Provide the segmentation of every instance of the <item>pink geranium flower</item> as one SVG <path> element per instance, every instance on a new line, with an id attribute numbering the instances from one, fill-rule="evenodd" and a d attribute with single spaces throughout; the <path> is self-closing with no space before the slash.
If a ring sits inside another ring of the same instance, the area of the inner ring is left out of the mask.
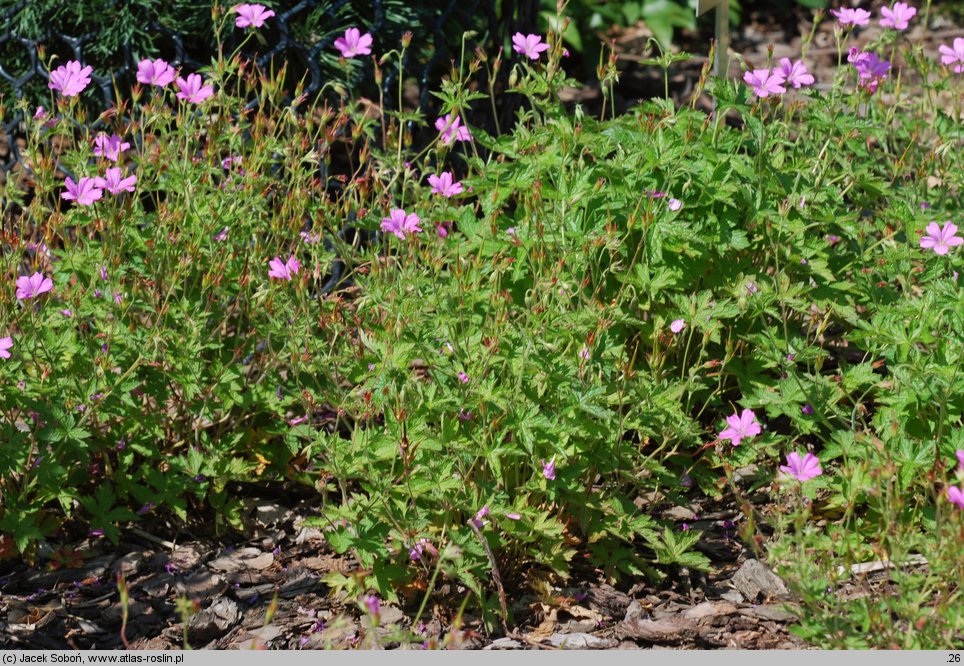
<path id="1" fill-rule="evenodd" d="M 964 37 L 958 37 L 954 39 L 952 46 L 942 45 L 938 48 L 941 54 L 941 63 L 949 67 L 953 65 L 952 70 L 956 73 L 964 73 Z"/>
<path id="2" fill-rule="evenodd" d="M 482 519 L 489 515 L 490 511 L 489 507 L 486 505 L 479 510 L 471 520 L 472 524 L 477 528 L 481 529 L 481 528 L 488 523 Z"/>
<path id="3" fill-rule="evenodd" d="M 300 263 L 292 253 L 286 262 L 282 262 L 279 256 L 269 260 L 269 278 L 291 281 L 300 271 Z"/>
<path id="4" fill-rule="evenodd" d="M 122 178 L 122 170 L 117 167 L 106 169 L 105 177 L 99 177 L 95 179 L 97 187 L 108 190 L 113 195 L 117 195 L 124 191 L 130 192 L 134 192 L 137 180 L 136 176 L 132 175 L 126 178 Z"/>
<path id="5" fill-rule="evenodd" d="M 353 27 L 347 29 L 343 36 L 335 40 L 334 44 L 344 58 L 352 58 L 361 55 L 370 55 L 373 41 L 372 35 L 368 33 L 362 34 L 358 28 Z"/>
<path id="6" fill-rule="evenodd" d="M 670 325 L 670 329 L 672 333 L 677 334 L 682 331 L 685 327 L 685 323 L 684 319 L 674 319 Z"/>
<path id="7" fill-rule="evenodd" d="M 52 71 L 49 76 L 48 88 L 58 92 L 65 97 L 72 97 L 81 93 L 90 83 L 91 66 L 82 67 L 78 61 L 70 61 Z"/>
<path id="8" fill-rule="evenodd" d="M 876 53 L 867 53 L 866 58 L 859 61 L 858 70 L 859 70 L 861 79 L 874 79 L 881 80 L 887 77 L 890 69 L 890 61 L 880 59 Z"/>
<path id="9" fill-rule="evenodd" d="M 449 145 L 453 140 L 458 141 L 467 141 L 471 140 L 471 135 L 466 125 L 462 127 L 460 116 L 453 111 L 444 117 L 437 118 L 435 125 L 436 129 L 440 132 L 440 142 L 444 145 Z"/>
<path id="10" fill-rule="evenodd" d="M 123 141 L 118 135 L 114 134 L 109 137 L 104 133 L 99 133 L 95 139 L 94 154 L 96 156 L 105 158 L 113 162 L 117 162 L 121 154 L 125 151 L 130 148 L 130 143 Z"/>
<path id="11" fill-rule="evenodd" d="M 948 487 L 947 496 L 949 501 L 954 504 L 960 509 L 964 510 L 964 491 L 955 486 Z"/>
<path id="12" fill-rule="evenodd" d="M 730 440 L 733 446 L 738 446 L 742 439 L 751 437 L 761 433 L 762 429 L 753 411 L 749 409 L 744 409 L 740 415 L 735 413 L 726 419 L 728 427 L 719 434 L 720 439 Z"/>
<path id="13" fill-rule="evenodd" d="M 199 104 L 214 95 L 214 91 L 213 86 L 203 84 L 203 80 L 200 75 L 193 73 L 184 78 L 178 77 L 176 81 L 179 91 L 176 95 L 177 98 L 193 104 Z"/>
<path id="14" fill-rule="evenodd" d="M 903 2 L 896 2 L 892 8 L 884 7 L 880 10 L 883 17 L 880 21 L 881 27 L 887 27 L 902 31 L 907 29 L 909 25 L 909 21 L 917 14 L 917 9 Z"/>
<path id="15" fill-rule="evenodd" d="M 176 74 L 175 69 L 162 59 L 159 58 L 155 60 L 145 59 L 139 62 L 136 79 L 140 83 L 162 87 L 166 86 L 175 80 Z"/>
<path id="16" fill-rule="evenodd" d="M 423 538 L 413 544 L 409 551 L 409 555 L 412 560 L 416 561 L 420 560 L 424 552 L 428 551 L 433 557 L 438 555 L 438 551 L 431 543 L 428 539 Z"/>
<path id="17" fill-rule="evenodd" d="M 545 479 L 552 481 L 556 479 L 556 474 L 554 460 L 554 456 L 547 464 L 543 458 L 541 462 L 543 469 L 543 475 Z"/>
<path id="18" fill-rule="evenodd" d="M 669 210 L 674 212 L 678 211 L 682 208 L 683 204 L 681 201 L 675 198 L 669 198 L 667 201 L 667 206 Z"/>
<path id="19" fill-rule="evenodd" d="M 416 213 L 407 214 L 403 209 L 392 209 L 388 218 L 383 218 L 381 224 L 381 230 L 386 233 L 392 233 L 397 237 L 402 240 L 406 239 L 406 234 L 413 234 L 423 231 L 419 225 L 420 219 Z"/>
<path id="20" fill-rule="evenodd" d="M 834 15 L 842 26 L 865 26 L 869 24 L 871 13 L 863 9 L 857 9 L 843 8 L 839 10 L 830 10 L 830 13 Z"/>
<path id="21" fill-rule="evenodd" d="M 780 66 L 779 70 L 786 80 L 786 82 L 794 88 L 798 89 L 802 87 L 812 85 L 815 80 L 802 60 L 793 62 L 790 58 L 782 58 L 780 61 Z"/>
<path id="22" fill-rule="evenodd" d="M 432 188 L 433 193 L 449 198 L 463 192 L 463 186 L 459 181 L 455 181 L 452 172 L 444 172 L 438 176 L 434 175 L 430 175 L 428 180 Z"/>
<path id="23" fill-rule="evenodd" d="M 236 28 L 247 28 L 249 27 L 260 28 L 268 18 L 275 16 L 275 12 L 271 10 L 267 10 L 266 7 L 260 4 L 239 4 L 230 9 L 238 15 L 235 21 Z"/>
<path id="24" fill-rule="evenodd" d="M 39 272 L 35 272 L 32 276 L 21 276 L 16 279 L 16 298 L 20 300 L 28 300 L 52 290 L 53 286 L 52 280 Z"/>
<path id="25" fill-rule="evenodd" d="M 942 227 L 935 222 L 930 223 L 926 228 L 926 233 L 920 240 L 920 247 L 924 249 L 932 249 L 938 255 L 944 256 L 949 252 L 950 248 L 958 246 L 964 243 L 964 238 L 955 235 L 958 229 L 958 227 L 948 220 Z"/>
<path id="26" fill-rule="evenodd" d="M 11 358 L 10 350 L 13 345 L 13 341 L 11 337 L 0 338 L 0 358 L 7 359 Z"/>
<path id="27" fill-rule="evenodd" d="M 956 456 L 959 464 L 959 468 L 964 472 L 964 450 L 956 450 Z"/>
<path id="28" fill-rule="evenodd" d="M 516 52 L 524 55 L 533 60 L 538 60 L 542 52 L 546 51 L 550 48 L 549 44 L 543 42 L 540 35 L 532 34 L 525 35 L 517 32 L 512 36 L 513 48 Z"/>
<path id="29" fill-rule="evenodd" d="M 848 61 L 854 65 L 859 75 L 859 86 L 868 90 L 871 94 L 875 92 L 880 82 L 887 78 L 890 70 L 890 61 L 881 60 L 876 53 L 868 52 L 860 52 L 857 48 L 852 48 L 848 56 Z"/>
<path id="30" fill-rule="evenodd" d="M 368 609 L 369 613 L 373 616 L 378 616 L 380 613 L 380 602 L 377 596 L 370 595 L 365 599 L 365 603 Z"/>
<path id="31" fill-rule="evenodd" d="M 770 69 L 763 68 L 744 73 L 743 81 L 752 87 L 756 96 L 762 99 L 772 95 L 785 93 L 786 89 L 782 85 L 785 81 L 785 77 L 781 72 L 774 70 L 772 74 Z"/>
<path id="32" fill-rule="evenodd" d="M 796 451 L 787 455 L 787 465 L 779 467 L 780 471 L 802 482 L 807 481 L 823 474 L 818 458 L 813 454 L 808 452 L 805 456 L 801 457 Z"/>
<path id="33" fill-rule="evenodd" d="M 79 205 L 84 206 L 91 205 L 102 197 L 102 191 L 98 185 L 98 178 L 81 177 L 76 184 L 68 175 L 65 180 L 66 191 L 60 195 L 64 200 L 74 201 Z"/>

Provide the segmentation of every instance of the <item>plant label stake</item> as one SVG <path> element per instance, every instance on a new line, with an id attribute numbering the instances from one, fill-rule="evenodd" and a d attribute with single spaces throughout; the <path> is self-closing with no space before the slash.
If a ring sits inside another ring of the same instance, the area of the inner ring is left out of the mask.
<path id="1" fill-rule="evenodd" d="M 721 79 L 726 78 L 728 71 L 728 60 L 727 56 L 730 42 L 729 27 L 729 0 L 698 0 L 697 11 L 697 17 L 702 15 L 715 7 L 716 11 L 715 21 L 716 55 L 715 65 L 716 71 L 716 76 Z"/>

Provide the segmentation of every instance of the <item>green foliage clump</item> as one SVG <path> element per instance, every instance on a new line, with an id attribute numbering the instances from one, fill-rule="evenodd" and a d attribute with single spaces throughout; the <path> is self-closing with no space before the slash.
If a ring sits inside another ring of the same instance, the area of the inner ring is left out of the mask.
<path id="1" fill-rule="evenodd" d="M 502 610 L 489 574 L 511 587 L 567 578 L 586 561 L 614 580 L 637 574 L 659 579 L 674 567 L 706 568 L 698 531 L 678 531 L 656 518 L 659 508 L 697 493 L 736 500 L 747 518 L 738 526 L 745 541 L 770 553 L 807 610 L 798 632 L 826 646 L 947 647 L 961 634 L 962 514 L 950 501 L 964 410 L 961 248 L 938 254 L 920 241 L 929 224 L 960 219 L 964 208 L 959 77 L 888 34 L 867 48 L 904 52 L 904 77 L 890 76 L 873 93 L 844 67 L 828 90 L 757 99 L 742 82 L 702 81 L 717 100 L 714 116 L 660 99 L 610 121 L 565 112 L 555 93 L 568 84 L 557 34 L 540 62 L 512 56 L 509 94 L 525 101 L 513 127 L 494 136 L 473 125 L 461 141 L 451 126 L 488 101 L 473 77 L 494 62 L 478 60 L 453 73 L 440 90 L 443 120 L 384 108 L 350 96 L 297 115 L 274 80 L 229 56 L 204 73 L 217 92 L 198 110 L 166 89 L 149 89 L 111 120 L 112 130 L 135 146 L 117 166 L 137 177 L 135 192 L 68 207 L 56 160 L 75 178 L 101 176 L 114 165 L 92 155 L 93 135 L 75 129 L 76 100 L 51 100 L 57 118 L 32 121 L 26 156 L 36 190 L 30 198 L 8 178 L 2 207 L 13 229 L 2 257 L 7 287 L 0 289 L 0 337 L 11 337 L 10 358 L 0 359 L 0 494 L 0 530 L 28 555 L 65 525 L 114 539 L 134 520 L 213 521 L 217 529 L 243 528 L 240 488 L 272 478 L 304 483 L 320 492 L 318 525 L 334 551 L 354 553 L 363 573 L 328 576 L 332 588 L 395 599 L 412 579 L 461 584 L 493 623 Z M 891 583 L 900 594 L 846 601 L 832 594 L 856 562 L 903 560 L 926 554 L 928 570 L 898 569 Z M 818 455 L 823 474 L 802 483 L 779 472 L 786 455 L 800 450 Z M 724 438 L 728 417 L 751 409 L 764 430 L 733 445 Z M 51 291 L 17 298 L 14 277 L 51 277 Z M 411 139 L 413 124 L 441 130 L 425 143 Z M 443 171 L 462 184 L 459 192 L 431 184 Z M 749 491 L 736 480 L 751 464 L 758 469 Z M 773 500 L 763 508 L 749 501 L 761 490 Z M 243 108 L 254 93 L 264 101 L 254 112 Z M 403 63 L 405 45 L 386 56 Z"/>

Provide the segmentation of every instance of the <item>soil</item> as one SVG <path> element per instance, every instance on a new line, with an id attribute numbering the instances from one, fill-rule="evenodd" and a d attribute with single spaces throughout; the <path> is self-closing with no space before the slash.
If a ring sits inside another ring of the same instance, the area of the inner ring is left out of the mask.
<path id="1" fill-rule="evenodd" d="M 548 597 L 512 590 L 507 630 L 486 631 L 478 616 L 466 615 L 456 628 L 453 619 L 467 591 L 444 579 L 432 594 L 425 614 L 416 621 L 425 590 L 414 589 L 396 605 L 382 603 L 377 626 L 355 600 L 333 591 L 323 579 L 331 573 L 350 574 L 359 568 L 350 556 L 338 555 L 327 546 L 322 530 L 302 525 L 306 516 L 315 514 L 316 497 L 285 505 L 274 498 L 249 497 L 248 539 L 199 538 L 173 542 L 136 528 L 127 530 L 116 547 L 100 536 L 49 553 L 45 565 L 32 567 L 15 560 L 5 561 L 0 586 L 0 649 L 165 649 L 185 647 L 213 649 L 302 649 L 401 646 L 395 628 L 413 630 L 419 639 L 407 647 L 444 647 L 471 649 L 595 649 L 684 648 L 799 649 L 807 646 L 787 630 L 797 616 L 785 584 L 736 539 L 733 527 L 743 517 L 737 510 L 698 502 L 659 512 L 679 530 L 696 530 L 702 535 L 697 547 L 713 561 L 710 574 L 678 569 L 658 585 L 635 580 L 615 589 L 591 568 L 580 572 L 567 587 L 554 587 Z M 119 582 L 122 574 L 128 595 L 126 624 Z M 191 601 L 187 614 L 177 603 L 183 596 Z"/>

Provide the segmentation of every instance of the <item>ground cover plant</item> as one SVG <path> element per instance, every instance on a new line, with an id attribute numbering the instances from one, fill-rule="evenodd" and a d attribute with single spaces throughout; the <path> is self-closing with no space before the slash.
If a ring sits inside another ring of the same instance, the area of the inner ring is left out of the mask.
<path id="1" fill-rule="evenodd" d="M 228 53 L 200 71 L 178 71 L 162 60 L 142 60 L 133 93 L 104 117 L 110 129 L 91 133 L 78 100 L 92 73 L 78 62 L 52 63 L 47 108 L 29 109 L 28 170 L 4 185 L 4 288 L 0 289 L 0 529 L 6 550 L 37 561 L 57 542 L 79 532 L 113 541 L 128 527 L 211 520 L 220 531 L 241 527 L 239 490 L 247 483 L 285 479 L 319 491 L 318 526 L 333 549 L 355 554 L 361 570 L 329 575 L 328 586 L 368 605 L 417 596 L 421 608 L 444 581 L 461 591 L 461 603 L 480 609 L 493 632 L 510 624 L 505 589 L 542 589 L 589 565 L 607 579 L 660 578 L 709 566 L 694 531 L 677 531 L 655 517 L 655 507 L 699 494 L 736 497 L 747 519 L 733 529 L 782 573 L 804 606 L 798 634 L 823 647 L 951 647 L 960 643 L 964 473 L 961 250 L 964 39 L 927 54 L 904 35 L 918 12 L 900 2 L 877 17 L 837 10 L 838 78 L 817 89 L 804 52 L 731 81 L 701 80 L 718 104 L 714 115 L 659 99 L 617 118 L 566 112 L 556 93 L 569 84 L 559 35 L 516 35 L 504 53 L 478 53 L 444 80 L 431 118 L 407 107 L 399 76 L 396 108 L 344 92 L 338 104 L 286 96 L 283 72 L 262 72 Z M 380 77 L 403 61 L 418 37 L 404 35 L 395 49 L 377 53 L 363 30 L 348 29 L 333 45 L 343 64 L 365 58 Z M 854 564 L 892 561 L 891 587 L 847 600 L 834 593 Z M 254 33 L 273 19 L 266 7 L 239 4 L 216 15 L 217 30 Z M 490 135 L 472 120 L 509 94 L 524 102 L 512 126 Z M 889 30 L 858 50 L 853 31 L 873 19 Z M 511 69 L 508 91 L 475 85 L 501 68 Z M 599 70 L 604 83 L 618 75 L 611 60 Z M 761 490 L 772 499 L 765 507 L 750 501 Z"/>

